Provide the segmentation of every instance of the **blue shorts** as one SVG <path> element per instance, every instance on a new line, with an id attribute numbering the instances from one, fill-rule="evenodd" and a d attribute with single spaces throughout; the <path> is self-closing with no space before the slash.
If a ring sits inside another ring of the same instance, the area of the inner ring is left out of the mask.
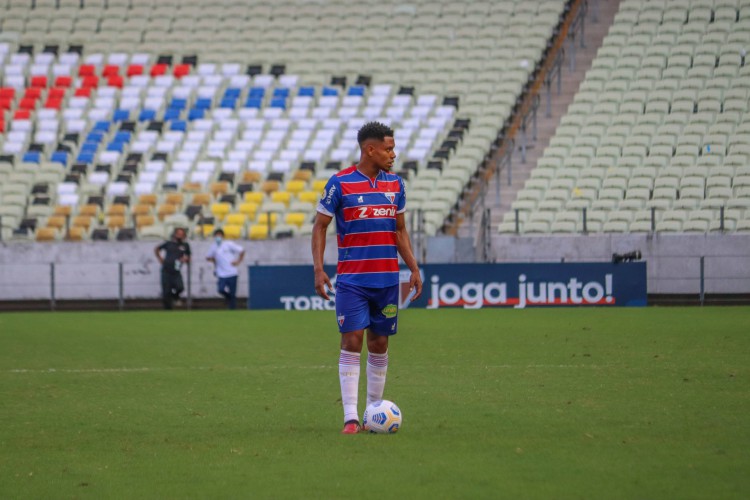
<path id="1" fill-rule="evenodd" d="M 397 332 L 398 299 L 399 289 L 398 285 L 384 288 L 372 288 L 336 283 L 336 314 L 340 332 L 344 333 L 369 328 L 374 334 L 390 336 Z"/>

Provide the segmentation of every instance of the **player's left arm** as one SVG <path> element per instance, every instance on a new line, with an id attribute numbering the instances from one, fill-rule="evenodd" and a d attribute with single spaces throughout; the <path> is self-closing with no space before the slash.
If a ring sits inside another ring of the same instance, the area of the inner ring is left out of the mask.
<path id="1" fill-rule="evenodd" d="M 414 295 L 412 300 L 416 300 L 422 294 L 422 282 L 417 262 L 414 256 L 408 232 L 406 228 L 405 216 L 402 212 L 396 214 L 396 241 L 397 251 L 411 272 L 409 287 L 410 291 L 414 290 Z"/>

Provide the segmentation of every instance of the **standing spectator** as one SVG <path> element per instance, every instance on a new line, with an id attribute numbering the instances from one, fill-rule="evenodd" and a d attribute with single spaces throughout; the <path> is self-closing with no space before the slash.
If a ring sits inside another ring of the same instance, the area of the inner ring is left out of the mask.
<path id="1" fill-rule="evenodd" d="M 186 231 L 182 228 L 176 228 L 173 232 L 171 239 L 163 243 L 155 248 L 154 252 L 161 265 L 161 277 L 162 297 L 164 309 L 172 309 L 175 302 L 179 305 L 181 304 L 180 295 L 185 289 L 181 272 L 182 265 L 190 262 L 191 251 L 189 243 L 185 242 L 186 236 Z"/>
<path id="2" fill-rule="evenodd" d="M 243 259 L 245 254 L 244 249 L 239 245 L 232 241 L 224 241 L 224 233 L 222 229 L 218 229 L 214 231 L 214 242 L 210 248 L 207 256 L 207 260 L 214 263 L 214 273 L 218 280 L 217 285 L 218 293 L 223 296 L 229 309 L 236 309 L 236 295 L 238 275 L 238 271 L 237 267 Z"/>

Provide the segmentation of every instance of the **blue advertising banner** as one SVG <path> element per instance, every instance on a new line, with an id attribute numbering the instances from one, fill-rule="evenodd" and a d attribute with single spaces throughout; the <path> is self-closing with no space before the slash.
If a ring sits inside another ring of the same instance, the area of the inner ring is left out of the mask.
<path id="1" fill-rule="evenodd" d="M 335 304 L 333 300 L 327 301 L 317 296 L 314 289 L 314 274 L 312 265 L 293 265 L 289 266 L 248 266 L 249 280 L 248 308 L 253 309 L 317 310 L 335 310 Z M 336 265 L 324 266 L 326 271 L 335 287 Z"/>
<path id="2" fill-rule="evenodd" d="M 424 266 L 424 288 L 422 296 L 411 306 L 432 309 L 444 307 L 460 307 L 468 309 L 476 309 L 484 307 L 511 307 L 518 308 L 548 306 L 645 306 L 647 302 L 646 262 L 629 262 L 625 263 L 536 263 L 510 264 L 440 264 Z"/>
<path id="3" fill-rule="evenodd" d="M 478 309 L 484 307 L 511 307 L 515 308 L 561 306 L 645 306 L 647 302 L 646 262 L 622 263 L 534 263 L 512 264 L 435 264 L 422 266 L 424 289 L 421 297 L 412 303 L 408 289 L 409 270 L 401 270 L 399 308 L 420 307 L 431 309 L 446 307 L 461 307 L 467 309 Z M 335 295 L 331 294 L 332 300 L 326 301 L 316 295 L 314 289 L 314 276 L 312 264 L 292 266 L 249 266 L 249 288 L 248 307 L 253 309 L 318 310 L 335 310 Z M 336 267 L 332 265 L 325 268 L 335 287 Z"/>

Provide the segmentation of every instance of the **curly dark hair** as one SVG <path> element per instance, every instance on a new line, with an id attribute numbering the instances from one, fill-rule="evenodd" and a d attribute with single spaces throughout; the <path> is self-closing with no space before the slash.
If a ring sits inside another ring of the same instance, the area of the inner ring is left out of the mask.
<path id="1" fill-rule="evenodd" d="M 358 132 L 357 139 L 360 146 L 367 140 L 372 139 L 383 141 L 387 137 L 393 137 L 394 133 L 391 128 L 377 121 L 373 121 L 367 123 L 360 128 Z"/>

